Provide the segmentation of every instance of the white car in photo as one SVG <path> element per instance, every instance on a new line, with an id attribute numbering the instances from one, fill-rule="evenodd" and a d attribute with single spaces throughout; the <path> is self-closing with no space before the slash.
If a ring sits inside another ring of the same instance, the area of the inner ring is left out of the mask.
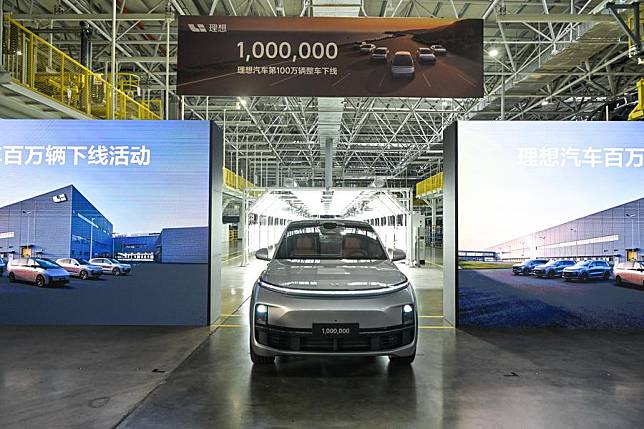
<path id="1" fill-rule="evenodd" d="M 418 325 L 416 297 L 410 282 L 393 262 L 405 259 L 405 252 L 395 249 L 390 258 L 376 233 L 368 223 L 335 219 L 291 222 L 282 236 L 274 255 L 270 258 L 268 249 L 259 249 L 256 254 L 257 259 L 270 261 L 254 286 L 250 302 L 250 355 L 254 364 L 271 364 L 276 356 L 389 356 L 392 363 L 410 364 L 415 359 Z"/>
<path id="2" fill-rule="evenodd" d="M 415 70 L 414 61 L 410 52 L 406 51 L 399 51 L 395 53 L 394 58 L 392 62 L 391 69 L 392 76 L 395 78 L 401 77 L 402 78 L 414 78 L 415 74 Z"/>
<path id="3" fill-rule="evenodd" d="M 430 48 L 422 47 L 417 49 L 417 58 L 418 62 L 425 63 L 435 63 L 436 61 L 436 57 L 435 55 Z"/>
<path id="4" fill-rule="evenodd" d="M 436 45 L 431 45 L 430 47 L 432 51 L 435 55 L 447 55 L 447 50 L 444 46 L 439 44 L 434 44 Z"/>
<path id="5" fill-rule="evenodd" d="M 8 276 L 10 282 L 22 281 L 32 283 L 39 287 L 54 286 L 62 286 L 68 283 L 70 279 L 69 273 L 59 265 L 54 262 L 47 259 L 39 258 L 20 258 L 11 260 L 8 266 Z"/>
<path id="6" fill-rule="evenodd" d="M 90 265 L 100 266 L 104 274 L 111 274 L 115 276 L 126 275 L 131 272 L 131 265 L 123 263 L 113 258 L 93 258 L 89 260 Z"/>

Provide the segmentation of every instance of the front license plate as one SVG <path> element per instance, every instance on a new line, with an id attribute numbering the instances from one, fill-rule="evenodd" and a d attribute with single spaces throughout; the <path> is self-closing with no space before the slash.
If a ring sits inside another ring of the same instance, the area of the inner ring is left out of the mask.
<path id="1" fill-rule="evenodd" d="M 313 324 L 312 329 L 313 333 L 313 337 L 322 338 L 340 338 L 353 337 L 358 336 L 359 332 L 359 323 L 351 323 L 349 324 Z"/>

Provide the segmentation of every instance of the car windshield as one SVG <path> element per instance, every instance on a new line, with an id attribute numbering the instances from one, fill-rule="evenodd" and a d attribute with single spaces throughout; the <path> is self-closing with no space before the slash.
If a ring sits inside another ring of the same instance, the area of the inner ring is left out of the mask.
<path id="1" fill-rule="evenodd" d="M 430 54 L 431 52 L 432 51 L 428 48 L 420 48 L 419 51 L 421 54 Z"/>
<path id="2" fill-rule="evenodd" d="M 576 267 L 580 267 L 589 265 L 592 261 L 587 260 L 585 261 L 581 261 L 577 262 L 574 266 Z"/>
<path id="3" fill-rule="evenodd" d="M 59 268 L 61 267 L 57 264 L 51 261 L 44 259 L 34 259 L 35 263 L 42 268 L 47 268 L 45 269 L 52 268 Z"/>
<path id="4" fill-rule="evenodd" d="M 433 48 L 436 49 L 441 49 L 444 47 L 441 45 L 434 45 Z"/>
<path id="5" fill-rule="evenodd" d="M 113 263 L 117 264 L 121 264 L 121 262 L 117 260 L 112 258 L 109 258 L 107 259 Z"/>
<path id="6" fill-rule="evenodd" d="M 297 225 L 287 230 L 275 254 L 275 259 L 293 259 L 320 260 L 343 259 L 374 260 L 386 260 L 387 256 L 375 233 L 370 226 L 356 225 L 343 225 L 333 222 L 328 222 L 320 224 Z"/>
<path id="7" fill-rule="evenodd" d="M 559 262 L 554 260 L 550 260 L 544 265 L 547 266 L 552 266 L 557 265 L 557 262 Z"/>
<path id="8" fill-rule="evenodd" d="M 393 65 L 398 66 L 412 66 L 413 62 L 411 56 L 407 55 L 396 55 L 393 62 Z"/>
<path id="9" fill-rule="evenodd" d="M 88 265 L 91 264 L 87 261 L 83 259 L 77 259 L 78 263 L 82 265 Z"/>
<path id="10" fill-rule="evenodd" d="M 387 48 L 378 48 L 374 51 L 379 54 L 383 54 L 387 52 Z"/>

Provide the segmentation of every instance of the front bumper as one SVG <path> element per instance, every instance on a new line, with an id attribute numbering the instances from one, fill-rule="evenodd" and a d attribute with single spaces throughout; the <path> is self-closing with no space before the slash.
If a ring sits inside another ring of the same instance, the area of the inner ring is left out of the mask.
<path id="1" fill-rule="evenodd" d="M 409 304 L 413 305 L 416 312 L 416 301 L 411 287 L 385 295 L 349 298 L 289 296 L 256 286 L 253 292 L 250 307 L 251 346 L 256 354 L 266 356 L 289 355 L 328 356 L 376 356 L 383 355 L 406 356 L 414 353 L 417 340 L 417 318 L 414 316 L 414 324 L 402 325 L 402 306 Z M 347 338 L 315 338 L 311 327 L 315 323 L 357 323 L 359 327 L 358 335 Z M 254 314 L 256 304 L 264 304 L 268 306 L 268 323 L 264 325 L 256 324 Z"/>
<path id="2" fill-rule="evenodd" d="M 578 272 L 568 272 L 564 271 L 561 276 L 565 279 L 577 279 L 580 277 L 580 273 Z"/>

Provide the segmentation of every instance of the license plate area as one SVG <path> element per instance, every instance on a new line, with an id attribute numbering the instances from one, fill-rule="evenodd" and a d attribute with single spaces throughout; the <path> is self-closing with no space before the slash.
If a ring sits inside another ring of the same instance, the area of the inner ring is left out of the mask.
<path id="1" fill-rule="evenodd" d="M 359 334 L 359 323 L 334 323 L 330 324 L 312 324 L 312 336 L 315 338 L 346 338 L 357 337 Z"/>

